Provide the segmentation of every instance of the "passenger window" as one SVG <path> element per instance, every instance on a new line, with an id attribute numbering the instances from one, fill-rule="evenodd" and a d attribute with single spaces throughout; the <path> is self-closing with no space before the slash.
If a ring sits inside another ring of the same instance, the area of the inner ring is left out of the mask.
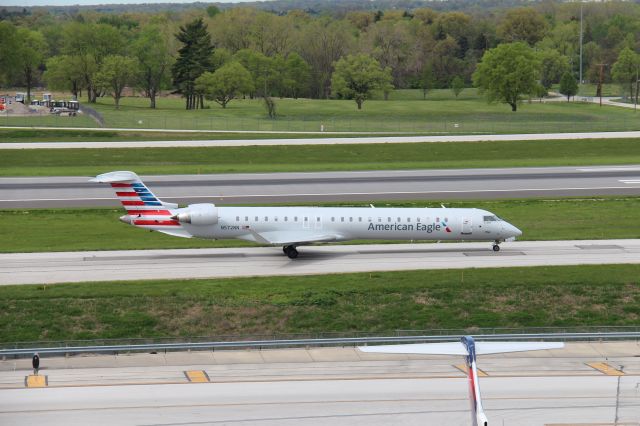
<path id="1" fill-rule="evenodd" d="M 399 216 L 398 218 L 398 222 L 400 223 L 401 222 L 401 218 Z"/>
<path id="2" fill-rule="evenodd" d="M 353 217 L 349 217 L 349 222 L 353 222 Z"/>
<path id="3" fill-rule="evenodd" d="M 406 219 L 407 223 L 410 223 L 411 221 L 411 220 L 409 217 Z"/>
<path id="4" fill-rule="evenodd" d="M 249 220 L 248 216 L 245 216 L 244 220 L 246 221 L 244 222 L 248 222 Z"/>
<path id="5" fill-rule="evenodd" d="M 372 222 L 372 217 L 368 217 L 368 222 Z"/>
<path id="6" fill-rule="evenodd" d="M 286 215 L 284 218 L 285 223 L 286 222 L 288 221 L 288 217 Z"/>
<path id="7" fill-rule="evenodd" d="M 335 222 L 335 217 L 331 217 L 331 222 Z"/>
<path id="8" fill-rule="evenodd" d="M 236 221 L 239 222 L 240 221 L 240 217 L 238 216 L 236 216 Z"/>
<path id="9" fill-rule="evenodd" d="M 418 216 L 416 219 L 417 224 L 418 223 L 422 222 L 421 221 L 421 220 Z"/>
<path id="10" fill-rule="evenodd" d="M 317 217 L 316 220 L 318 222 L 320 222 L 321 218 L 319 217 Z"/>
<path id="11" fill-rule="evenodd" d="M 297 222 L 298 220 L 297 216 L 294 216 L 294 222 Z"/>
<path id="12" fill-rule="evenodd" d="M 274 221 L 277 222 L 278 220 L 277 215 L 275 218 L 274 216 Z"/>
<path id="13" fill-rule="evenodd" d="M 382 218 L 380 217 L 378 217 L 378 221 L 379 223 L 382 222 Z"/>
<path id="14" fill-rule="evenodd" d="M 268 222 L 268 218 L 269 217 L 265 216 L 264 221 L 267 222 Z"/>
<path id="15" fill-rule="evenodd" d="M 255 222 L 258 222 L 259 221 L 259 217 L 257 216 L 255 216 Z"/>
<path id="16" fill-rule="evenodd" d="M 360 222 L 362 222 L 362 217 L 359 217 L 358 220 Z"/>
<path id="17" fill-rule="evenodd" d="M 388 222 L 391 222 L 391 218 L 389 216 L 388 218 Z"/>
<path id="18" fill-rule="evenodd" d="M 345 220 L 345 218 L 343 217 L 341 217 L 341 222 L 344 222 Z"/>

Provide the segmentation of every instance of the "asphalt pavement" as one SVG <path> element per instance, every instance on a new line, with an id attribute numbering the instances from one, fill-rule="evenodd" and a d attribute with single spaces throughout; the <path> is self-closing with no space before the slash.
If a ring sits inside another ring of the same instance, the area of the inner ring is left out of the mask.
<path id="1" fill-rule="evenodd" d="M 640 131 L 625 131 L 623 132 L 550 133 L 534 134 L 484 134 L 456 135 L 446 134 L 435 136 L 396 136 L 346 137 L 308 138 L 288 139 L 284 138 L 274 139 L 205 140 L 147 141 L 83 142 L 37 142 L 15 143 L 0 143 L 0 149 L 31 149 L 108 148 L 190 147 L 258 146 L 287 145 L 318 145 L 351 144 L 402 143 L 476 142 L 497 141 L 546 140 L 603 139 L 630 138 L 640 138 Z M 171 133 L 169 129 L 119 129 L 103 128 L 89 130 L 96 131 L 131 131 L 140 132 L 149 131 Z M 13 128 L 18 129 L 23 127 L 14 127 L 4 126 L 1 128 Z M 76 128 L 64 128 L 68 130 L 83 130 Z M 269 133 L 267 132 L 243 132 L 247 133 Z M 27 127 L 27 129 L 38 129 L 38 127 Z M 307 132 L 317 134 L 322 132 Z"/>
<path id="2" fill-rule="evenodd" d="M 253 247 L 210 249 L 191 249 L 26 253 L 0 254 L 0 285 L 152 279 L 175 279 L 299 275 L 358 272 L 532 266 L 604 264 L 640 264 L 640 239 L 620 240 L 530 241 L 504 243 L 500 252 L 492 252 L 490 243 L 392 244 L 334 245 L 299 247 L 300 256 L 294 261 L 285 256 L 280 247 Z"/>
<path id="3" fill-rule="evenodd" d="M 222 205 L 245 203 L 289 203 L 338 201 L 369 202 L 379 200 L 420 200 L 513 198 L 561 196 L 640 195 L 640 165 L 624 166 L 508 168 L 492 169 L 412 170 L 341 172 L 285 173 L 141 176 L 146 184 L 163 200 L 184 204 L 210 202 Z M 50 177 L 0 178 L 0 209 L 15 208 L 37 208 L 119 206 L 118 201 L 108 185 L 87 182 L 90 176 L 82 177 Z"/>
<path id="4" fill-rule="evenodd" d="M 248 425 L 465 425 L 469 424 L 468 384 L 461 357 L 365 354 L 352 348 L 294 349 L 184 352 L 161 354 L 132 354 L 43 358 L 39 382 L 33 379 L 28 359 L 0 361 L 0 424 L 95 425 L 197 425 L 201 424 Z M 478 361 L 483 402 L 491 424 L 511 426 L 570 425 L 636 425 L 640 419 L 638 342 L 588 343 L 571 343 L 561 350 L 481 356 Z"/>

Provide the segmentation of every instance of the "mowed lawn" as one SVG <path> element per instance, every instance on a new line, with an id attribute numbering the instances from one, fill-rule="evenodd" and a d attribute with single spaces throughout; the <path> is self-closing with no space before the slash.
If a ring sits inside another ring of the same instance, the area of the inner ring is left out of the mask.
<path id="1" fill-rule="evenodd" d="M 118 217 L 125 213 L 120 209 L 80 209 L 74 210 L 55 209 L 51 210 L 0 210 L 0 252 L 27 252 L 95 250 L 226 247 L 254 245 L 237 240 L 212 241 L 179 238 L 135 228 L 118 221 Z M 623 198 L 542 199 L 524 200 L 476 201 L 457 202 L 443 201 L 446 207 L 476 207 L 491 211 L 523 230 L 522 240 L 600 239 L 621 238 L 640 238 L 640 228 L 638 224 L 638 212 L 640 208 L 640 197 Z M 374 202 L 377 207 L 397 206 L 402 207 L 440 206 L 440 202 L 413 201 L 409 202 Z M 368 206 L 367 202 L 358 205 Z"/>
<path id="2" fill-rule="evenodd" d="M 114 339 L 206 336 L 211 339 L 265 338 L 301 333 L 298 337 L 315 335 L 322 332 L 392 334 L 397 330 L 456 329 L 472 333 L 484 327 L 572 327 L 629 325 L 637 326 L 640 315 L 640 265 L 608 265 L 604 266 L 581 266 L 420 271 L 284 277 L 257 277 L 236 279 L 182 280 L 112 283 L 94 283 L 16 286 L 0 286 L 0 342 L 87 339 Z"/>
<path id="3" fill-rule="evenodd" d="M 0 150 L 0 176 L 92 176 L 112 170 L 132 170 L 139 174 L 174 174 L 278 172 L 307 171 L 422 169 L 552 166 L 635 164 L 640 163 L 640 139 L 588 139 L 582 140 L 513 141 L 438 143 L 363 144 L 222 147 L 208 148 L 149 148 Z"/>
<path id="4" fill-rule="evenodd" d="M 506 104 L 489 104 L 473 89 L 467 89 L 456 99 L 449 90 L 435 90 L 428 94 L 426 100 L 421 100 L 421 91 L 397 91 L 386 101 L 381 99 L 367 100 L 360 111 L 352 100 L 276 99 L 278 117 L 274 120 L 267 118 L 262 99 L 241 99 L 233 101 L 224 109 L 209 101 L 209 109 L 190 111 L 184 110 L 184 100 L 177 98 L 160 98 L 157 111 L 149 110 L 147 101 L 142 98 L 124 98 L 120 110 L 116 110 L 110 98 L 101 98 L 95 108 L 104 116 L 107 127 L 233 130 L 283 131 L 321 131 L 368 132 L 418 132 L 430 134 L 451 133 L 526 133 L 631 130 L 639 129 L 640 124 L 632 111 L 579 103 L 549 102 L 524 102 L 514 114 Z"/>
<path id="5" fill-rule="evenodd" d="M 116 109 L 113 101 L 110 97 L 101 98 L 91 106 L 103 115 L 106 127 L 241 131 L 311 132 L 328 131 L 351 132 L 402 132 L 428 134 L 511 133 L 530 133 L 639 130 L 640 124 L 633 111 L 582 103 L 524 101 L 514 114 L 507 104 L 488 104 L 476 89 L 465 89 L 457 99 L 449 89 L 431 90 L 423 100 L 421 90 L 399 90 L 392 92 L 386 102 L 380 93 L 365 102 L 362 110 L 357 110 L 355 102 L 351 100 L 276 99 L 277 119 L 268 119 L 261 99 L 236 99 L 224 109 L 210 100 L 204 110 L 184 110 L 184 100 L 176 96 L 159 98 L 155 110 L 150 109 L 148 99 L 139 97 L 122 98 L 120 109 Z M 0 125 L 96 126 L 88 117 L 47 117 L 41 118 L 0 117 Z"/>

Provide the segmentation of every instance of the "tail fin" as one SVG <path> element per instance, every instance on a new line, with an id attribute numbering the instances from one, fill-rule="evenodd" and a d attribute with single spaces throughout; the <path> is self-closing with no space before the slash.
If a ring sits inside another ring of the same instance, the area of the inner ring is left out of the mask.
<path id="1" fill-rule="evenodd" d="M 155 212 L 168 209 L 174 209 L 178 208 L 178 204 L 163 202 L 152 193 L 145 185 L 136 173 L 128 171 L 116 171 L 102 174 L 90 180 L 91 182 L 108 183 L 114 188 L 116 195 L 120 200 L 125 209 L 131 214 L 142 214 L 139 212 L 151 211 Z"/>
<path id="2" fill-rule="evenodd" d="M 471 408 L 472 426 L 488 426 L 488 421 L 483 409 L 477 373 L 476 355 L 556 349 L 564 348 L 564 343 L 556 342 L 476 342 L 471 336 L 464 336 L 459 343 L 437 343 L 390 345 L 357 347 L 364 352 L 405 354 L 456 355 L 464 355 L 468 369 L 469 391 L 469 397 Z"/>
<path id="3" fill-rule="evenodd" d="M 126 211 L 127 215 L 120 218 L 124 222 L 140 227 L 158 231 L 172 235 L 186 237 L 192 237 L 183 228 L 180 222 L 171 218 L 176 213 L 170 210 L 179 208 L 177 204 L 164 202 L 154 195 L 150 189 L 145 185 L 136 173 L 129 171 L 116 171 L 99 175 L 91 180 L 91 182 L 106 183 L 111 185 Z"/>

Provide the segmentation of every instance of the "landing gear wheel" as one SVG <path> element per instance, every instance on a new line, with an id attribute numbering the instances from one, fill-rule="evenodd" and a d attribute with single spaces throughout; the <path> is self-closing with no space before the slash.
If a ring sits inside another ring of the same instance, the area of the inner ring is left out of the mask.
<path id="1" fill-rule="evenodd" d="M 284 253 L 291 259 L 293 259 L 297 258 L 299 253 L 295 247 L 296 246 L 284 246 L 283 249 Z"/>
<path id="2" fill-rule="evenodd" d="M 499 252 L 500 250 L 500 246 L 496 244 L 494 246 L 493 244 L 493 248 L 492 246 L 494 252 Z"/>

